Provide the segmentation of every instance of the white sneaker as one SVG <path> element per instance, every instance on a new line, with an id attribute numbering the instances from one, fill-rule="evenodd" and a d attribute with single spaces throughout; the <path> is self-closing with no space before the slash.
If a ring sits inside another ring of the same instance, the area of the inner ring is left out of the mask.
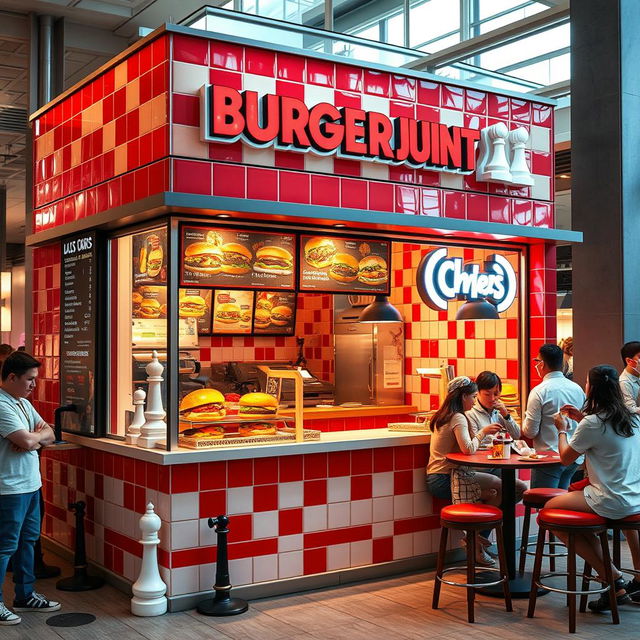
<path id="1" fill-rule="evenodd" d="M 61 608 L 61 604 L 55 601 L 49 600 L 45 596 L 34 591 L 31 596 L 23 600 L 14 600 L 14 607 L 15 611 L 29 611 L 50 612 L 59 610 Z"/>
<path id="2" fill-rule="evenodd" d="M 3 602 L 0 602 L 0 625 L 6 625 L 4 626 L 13 625 L 17 625 L 22 621 L 21 618 L 6 607 Z"/>
<path id="3" fill-rule="evenodd" d="M 487 567 L 491 567 L 495 566 L 496 562 L 486 551 L 484 548 L 476 549 L 476 565 L 481 566 Z"/>

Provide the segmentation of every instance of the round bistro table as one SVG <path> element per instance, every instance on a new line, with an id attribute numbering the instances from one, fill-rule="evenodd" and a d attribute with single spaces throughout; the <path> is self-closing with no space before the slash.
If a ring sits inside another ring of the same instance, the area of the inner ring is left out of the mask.
<path id="1" fill-rule="evenodd" d="M 521 469 L 528 469 L 536 467 L 548 467 L 560 463 L 559 455 L 548 455 L 544 459 L 527 461 L 519 460 L 520 455 L 513 453 L 509 459 L 490 459 L 488 451 L 484 450 L 474 454 L 452 453 L 446 456 L 446 460 L 460 466 L 496 468 L 501 469 L 502 483 L 502 501 L 501 508 L 503 512 L 503 531 L 510 590 L 513 598 L 528 598 L 531 588 L 531 572 L 517 573 L 516 568 L 516 532 L 515 517 L 516 495 L 516 470 Z M 503 597 L 502 584 L 494 587 L 488 587 L 477 590 L 487 595 Z M 540 589 L 539 595 L 543 595 L 549 592 Z"/>

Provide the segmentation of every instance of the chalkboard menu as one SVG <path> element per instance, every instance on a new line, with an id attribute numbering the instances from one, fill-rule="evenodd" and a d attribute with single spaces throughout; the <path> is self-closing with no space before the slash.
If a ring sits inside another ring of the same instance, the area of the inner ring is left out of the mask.
<path id="1" fill-rule="evenodd" d="M 88 232 L 64 240 L 62 244 L 61 341 L 60 379 L 61 383 L 61 403 L 65 405 L 76 404 L 77 412 L 63 412 L 64 421 L 63 428 L 67 431 L 74 431 L 89 435 L 95 434 L 94 388 L 96 328 L 96 266 L 96 232 Z"/>

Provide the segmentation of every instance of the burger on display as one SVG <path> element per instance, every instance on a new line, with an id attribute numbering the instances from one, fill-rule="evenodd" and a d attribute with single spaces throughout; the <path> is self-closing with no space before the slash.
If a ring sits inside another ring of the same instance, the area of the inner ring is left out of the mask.
<path id="1" fill-rule="evenodd" d="M 179 318 L 193 317 L 200 318 L 204 316 L 208 308 L 205 300 L 200 295 L 186 295 L 179 299 Z"/>
<path id="2" fill-rule="evenodd" d="M 192 422 L 206 422 L 219 420 L 225 417 L 226 413 L 224 395 L 215 389 L 203 388 L 194 391 L 186 395 L 180 403 L 179 412 L 181 419 Z"/>
<path id="3" fill-rule="evenodd" d="M 243 274 L 247 273 L 251 270 L 251 266 L 253 255 L 251 251 L 243 245 L 238 243 L 233 242 L 222 245 L 221 249 L 223 254 L 222 263 L 222 272 L 229 274 Z"/>
<path id="4" fill-rule="evenodd" d="M 267 418 L 275 417 L 277 413 L 278 401 L 275 397 L 265 393 L 257 392 L 246 394 L 239 399 L 239 415 L 244 417 Z"/>
<path id="5" fill-rule="evenodd" d="M 161 318 L 162 306 L 158 300 L 154 298 L 144 298 L 141 302 L 139 306 L 138 313 L 139 317 L 143 318 L 152 319 Z"/>
<path id="6" fill-rule="evenodd" d="M 356 258 L 350 254 L 342 253 L 337 253 L 334 257 L 328 272 L 329 277 L 339 282 L 353 282 L 358 276 L 359 264 L 357 258 Z"/>
<path id="7" fill-rule="evenodd" d="M 376 255 L 371 255 L 360 260 L 358 268 L 357 277 L 359 281 L 365 284 L 374 285 L 383 284 L 387 282 L 388 278 L 388 269 L 386 261 L 382 258 Z"/>
<path id="8" fill-rule="evenodd" d="M 315 237 L 310 239 L 305 243 L 304 256 L 307 263 L 311 266 L 321 269 L 330 266 L 337 251 L 337 249 L 332 239 L 324 237 Z"/>
<path id="9" fill-rule="evenodd" d="M 292 310 L 289 306 L 280 305 L 272 309 L 270 317 L 273 324 L 277 326 L 284 326 L 290 324 L 292 320 Z"/>
<path id="10" fill-rule="evenodd" d="M 239 425 L 238 430 L 239 435 L 244 437 L 273 435 L 277 433 L 276 423 L 268 423 L 254 422 L 256 423 L 243 424 Z"/>
<path id="11" fill-rule="evenodd" d="M 256 251 L 256 260 L 253 266 L 254 271 L 260 273 L 269 273 L 279 275 L 289 275 L 293 274 L 293 257 L 291 253 L 285 249 L 275 246 L 264 246 Z"/>
<path id="12" fill-rule="evenodd" d="M 215 321 L 226 324 L 234 324 L 239 322 L 242 317 L 242 311 L 239 305 L 232 303 L 223 303 L 216 306 L 215 317 Z"/>

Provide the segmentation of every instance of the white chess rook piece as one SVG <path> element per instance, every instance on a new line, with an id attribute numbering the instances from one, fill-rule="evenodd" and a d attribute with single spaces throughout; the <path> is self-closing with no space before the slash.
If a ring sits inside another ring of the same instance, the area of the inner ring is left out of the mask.
<path id="1" fill-rule="evenodd" d="M 133 596 L 131 600 L 131 611 L 134 615 L 147 617 L 163 615 L 167 610 L 166 586 L 160 576 L 157 557 L 157 547 L 159 543 L 159 538 L 157 534 L 161 526 L 161 521 L 154 511 L 154 505 L 150 502 L 147 506 L 146 512 L 141 518 L 139 523 L 143 538 L 139 541 L 143 546 L 143 553 L 141 570 L 138 578 L 132 587 Z"/>
<path id="2" fill-rule="evenodd" d="M 485 128 L 481 132 L 479 152 L 479 160 L 476 172 L 476 177 L 479 181 L 508 183 L 511 182 L 511 174 L 507 154 L 506 144 L 509 133 L 505 123 L 498 123 Z"/>
<path id="3" fill-rule="evenodd" d="M 510 132 L 509 139 L 511 150 L 511 163 L 510 170 L 513 184 L 523 186 L 533 186 L 534 181 L 526 161 L 525 146 L 529 138 L 529 133 L 525 128 L 520 127 Z"/>
<path id="4" fill-rule="evenodd" d="M 139 387 L 133 394 L 133 404 L 135 408 L 133 419 L 127 430 L 126 438 L 125 439 L 127 444 L 136 445 L 140 435 L 141 427 L 145 424 L 144 405 L 146 395 L 145 391 Z"/>
<path id="5" fill-rule="evenodd" d="M 148 375 L 147 379 L 148 383 L 147 408 L 144 414 L 145 418 L 145 422 L 140 430 L 140 435 L 137 441 L 137 446 L 144 448 L 154 448 L 156 443 L 166 439 L 166 432 L 167 426 L 164 420 L 166 413 L 162 405 L 161 386 L 163 380 L 162 375 L 164 368 L 160 363 L 158 359 L 157 351 L 153 350 L 152 361 L 146 366 L 145 370 Z"/>

